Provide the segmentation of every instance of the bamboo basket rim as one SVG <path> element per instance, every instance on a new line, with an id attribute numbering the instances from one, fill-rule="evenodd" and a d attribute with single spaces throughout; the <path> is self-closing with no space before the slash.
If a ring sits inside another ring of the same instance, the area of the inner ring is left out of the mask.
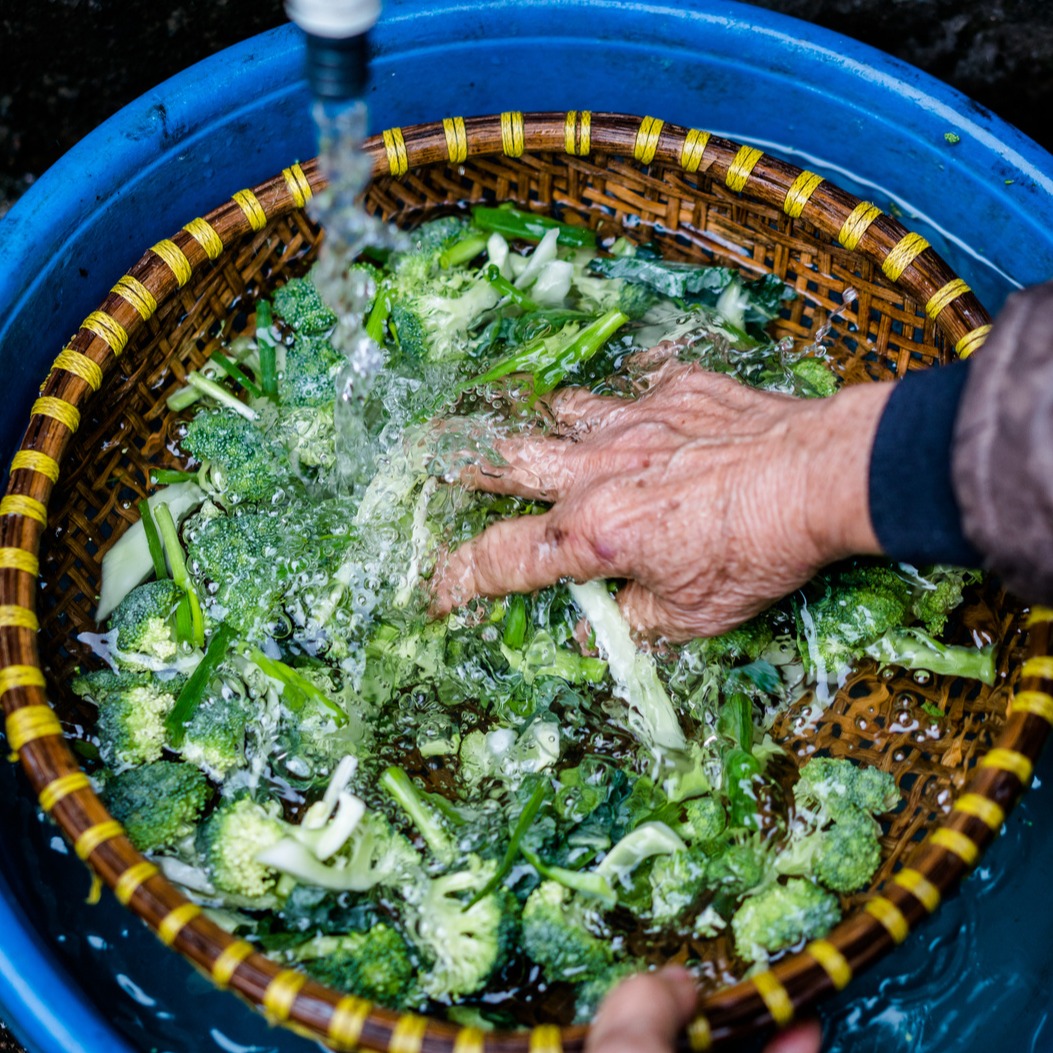
<path id="1" fill-rule="evenodd" d="M 587 1028 L 541 1025 L 528 1032 L 487 1032 L 409 1013 L 398 1013 L 337 992 L 275 962 L 212 923 L 132 847 L 122 827 L 108 815 L 64 739 L 58 717 L 50 705 L 37 641 L 36 586 L 49 497 L 60 475 L 62 458 L 80 424 L 81 409 L 99 389 L 129 341 L 198 268 L 221 259 L 226 246 L 303 207 L 324 182 L 316 161 L 291 165 L 274 178 L 229 200 L 152 247 L 118 282 L 57 356 L 33 406 L 23 443 L 11 462 L 8 488 L 0 504 L 0 687 L 8 745 L 17 754 L 43 810 L 55 820 L 79 856 L 153 931 L 220 987 L 230 987 L 276 1022 L 337 1049 L 533 1053 L 581 1050 Z M 990 329 L 990 318 L 969 288 L 916 232 L 820 177 L 749 146 L 650 117 L 583 111 L 528 113 L 514 111 L 385 130 L 365 143 L 376 176 L 406 177 L 417 167 L 499 155 L 516 158 L 537 152 L 586 157 L 596 151 L 709 176 L 730 190 L 808 222 L 841 245 L 875 263 L 926 310 L 961 359 L 979 349 Z M 1031 610 L 1028 652 L 1001 737 L 982 759 L 949 813 L 882 888 L 826 936 L 762 972 L 704 998 L 687 1032 L 691 1047 L 699 1051 L 759 1029 L 789 1023 L 801 1008 L 845 986 L 854 974 L 900 944 L 976 864 L 1027 785 L 1053 721 L 1053 661 L 1050 637 L 1053 609 Z"/>

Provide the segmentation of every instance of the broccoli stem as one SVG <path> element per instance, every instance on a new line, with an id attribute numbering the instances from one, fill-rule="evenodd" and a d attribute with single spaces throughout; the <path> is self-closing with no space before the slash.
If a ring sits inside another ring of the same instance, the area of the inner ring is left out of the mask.
<path id="1" fill-rule="evenodd" d="M 365 323 L 365 332 L 378 346 L 383 347 L 385 340 L 385 332 L 392 307 L 393 300 L 391 290 L 382 286 L 377 289 L 371 309 Z"/>
<path id="2" fill-rule="evenodd" d="M 506 297 L 523 310 L 528 311 L 536 310 L 538 305 L 500 273 L 500 271 L 496 265 L 490 263 L 485 272 L 485 279 L 500 296 Z"/>
<path id="3" fill-rule="evenodd" d="M 169 485 L 171 484 L 197 480 L 198 473 L 184 470 L 172 469 L 152 469 L 150 475 L 151 482 L 155 485 Z"/>
<path id="4" fill-rule="evenodd" d="M 406 813 L 430 850 L 441 863 L 450 864 L 455 856 L 456 846 L 433 812 L 425 803 L 407 774 L 401 769 L 393 766 L 386 769 L 380 777 L 380 785 Z"/>
<path id="5" fill-rule="evenodd" d="M 558 242 L 566 246 L 595 248 L 597 235 L 588 228 L 572 226 L 544 216 L 523 211 L 509 206 L 495 207 L 476 206 L 472 211 L 472 221 L 475 226 L 484 231 L 499 233 L 508 239 L 540 241 L 550 229 L 559 230 Z"/>
<path id="6" fill-rule="evenodd" d="M 762 763 L 746 750 L 736 747 L 727 752 L 723 758 L 724 789 L 728 800 L 728 826 L 732 828 L 739 827 L 752 830 L 759 829 L 757 783 L 763 771 Z"/>
<path id="7" fill-rule="evenodd" d="M 177 611 L 177 636 L 180 642 L 188 642 L 195 646 L 204 646 L 203 616 L 199 602 L 187 569 L 175 522 L 166 503 L 160 502 L 154 512 L 154 518 L 173 581 L 185 593 Z"/>
<path id="8" fill-rule="evenodd" d="M 253 396 L 259 398 L 263 393 L 261 389 L 240 367 L 237 363 L 220 352 L 216 351 L 211 356 L 210 361 L 217 365 L 232 379 Z"/>
<path id="9" fill-rule="evenodd" d="M 165 721 L 165 725 L 169 740 L 175 748 L 183 744 L 186 728 L 201 702 L 208 684 L 227 652 L 234 635 L 234 628 L 222 623 L 214 634 L 201 660 L 185 683 Z"/>
<path id="10" fill-rule="evenodd" d="M 251 421 L 258 420 L 258 414 L 250 407 L 241 401 L 231 392 L 215 381 L 196 371 L 191 371 L 187 376 L 188 384 L 199 392 Z"/>
<path id="11" fill-rule="evenodd" d="M 308 699 L 316 702 L 333 715 L 337 724 L 341 726 L 347 723 L 347 716 L 343 709 L 334 702 L 314 684 L 294 668 L 279 660 L 270 658 L 257 648 L 253 647 L 249 652 L 249 657 L 266 675 L 282 683 L 284 689 L 281 696 L 292 712 L 301 712 Z"/>
<path id="12" fill-rule="evenodd" d="M 576 871 L 562 867 L 548 865 L 534 852 L 521 843 L 520 852 L 542 877 L 554 881 L 575 892 L 597 899 L 606 907 L 613 907 L 617 901 L 617 895 L 608 878 L 596 872 Z"/>
<path id="13" fill-rule="evenodd" d="M 276 347 L 271 334 L 273 320 L 270 303 L 261 299 L 256 304 L 256 338 L 260 367 L 260 386 L 264 397 L 275 401 L 278 395 L 277 372 L 277 356 Z"/>
<path id="14" fill-rule="evenodd" d="M 520 594 L 515 594 L 508 600 L 503 637 L 503 642 L 510 648 L 517 650 L 521 648 L 525 639 L 527 619 L 525 597 Z"/>
<path id="15" fill-rule="evenodd" d="M 732 744 L 748 754 L 752 754 L 753 736 L 752 703 L 744 692 L 734 692 L 723 704 L 718 715 L 717 728 L 718 732 L 730 740 Z"/>
<path id="16" fill-rule="evenodd" d="M 144 499 L 138 504 L 142 524 L 156 579 L 161 580 L 169 577 L 168 569 L 166 564 L 162 545 L 148 500 Z"/>
<path id="17" fill-rule="evenodd" d="M 180 412 L 201 400 L 201 392 L 197 389 L 191 386 L 185 386 L 166 398 L 166 404 L 169 409 L 174 412 Z"/>
<path id="18" fill-rule="evenodd" d="M 486 234 L 470 233 L 445 249 L 439 256 L 439 263 L 441 267 L 446 269 L 470 262 L 487 248 L 489 239 Z"/>
<path id="19" fill-rule="evenodd" d="M 919 627 L 892 630 L 865 648 L 866 654 L 883 664 L 890 664 L 913 670 L 923 670 L 936 674 L 976 679 L 989 686 L 994 684 L 996 673 L 993 647 L 978 648 L 942 644 Z"/>

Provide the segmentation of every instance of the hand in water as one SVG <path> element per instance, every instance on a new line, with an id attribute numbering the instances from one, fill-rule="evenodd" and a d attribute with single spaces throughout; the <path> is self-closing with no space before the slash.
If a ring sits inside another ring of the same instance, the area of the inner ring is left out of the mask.
<path id="1" fill-rule="evenodd" d="M 799 399 L 750 389 L 725 376 L 707 373 L 693 365 L 670 361 L 652 373 L 648 389 L 636 400 L 596 396 L 583 389 L 562 389 L 548 399 L 553 431 L 507 437 L 495 445 L 505 465 L 472 465 L 461 480 L 473 488 L 554 503 L 546 514 L 500 522 L 452 553 L 439 569 L 434 587 L 434 612 L 441 615 L 477 596 L 532 591 L 562 579 L 626 578 L 619 600 L 635 630 L 676 640 L 719 634 L 744 621 L 810 579 L 822 565 L 848 555 L 880 552 L 870 523 L 867 486 L 870 447 L 891 385 L 867 384 L 843 390 L 830 399 Z"/>
<path id="2" fill-rule="evenodd" d="M 688 971 L 678 967 L 671 967 L 658 972 L 634 976 L 617 987 L 602 1004 L 588 1035 L 584 1053 L 673 1053 L 677 1038 L 692 1016 L 697 996 L 694 980 Z M 822 1038 L 817 1022 L 808 1021 L 795 1025 L 775 1036 L 763 1053 L 818 1053 Z"/>

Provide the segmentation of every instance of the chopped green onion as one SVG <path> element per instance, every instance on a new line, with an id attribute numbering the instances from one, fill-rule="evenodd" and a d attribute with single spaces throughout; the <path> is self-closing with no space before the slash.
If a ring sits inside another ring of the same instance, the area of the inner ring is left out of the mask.
<path id="1" fill-rule="evenodd" d="M 159 580 L 170 577 L 165 561 L 163 548 L 161 542 L 149 503 L 145 498 L 138 505 L 145 537 L 156 577 Z"/>
<path id="2" fill-rule="evenodd" d="M 262 396 L 262 390 L 240 367 L 237 363 L 218 351 L 212 354 L 210 361 L 216 364 L 232 379 L 252 395 L 257 398 Z"/>
<path id="3" fill-rule="evenodd" d="M 270 331 L 273 324 L 270 302 L 261 299 L 256 306 L 256 337 L 260 366 L 260 385 L 264 396 L 275 401 L 278 395 L 277 374 L 277 356 L 276 347 Z"/>
<path id="4" fill-rule="evenodd" d="M 171 745 L 178 747 L 184 742 L 186 728 L 201 702 L 208 684 L 227 652 L 234 635 L 233 627 L 223 624 L 215 632 L 202 658 L 182 688 L 171 711 L 166 718 L 165 725 Z"/>
<path id="5" fill-rule="evenodd" d="M 508 239 L 540 241 L 550 229 L 559 230 L 558 243 L 572 247 L 596 247 L 596 235 L 592 230 L 563 223 L 542 215 L 535 214 L 510 207 L 489 207 L 479 206 L 472 209 L 472 220 L 475 226 L 485 231 L 500 233 Z"/>

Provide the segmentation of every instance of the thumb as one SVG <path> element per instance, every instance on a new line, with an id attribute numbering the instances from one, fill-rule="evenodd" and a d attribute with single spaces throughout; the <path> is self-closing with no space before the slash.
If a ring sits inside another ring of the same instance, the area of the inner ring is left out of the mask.
<path id="1" fill-rule="evenodd" d="M 633 976 L 616 987 L 605 999 L 587 1036 L 584 1053 L 672 1053 L 678 1035 L 691 1018 L 698 997 L 694 980 L 687 970 L 677 967 L 670 967 L 657 972 Z"/>

